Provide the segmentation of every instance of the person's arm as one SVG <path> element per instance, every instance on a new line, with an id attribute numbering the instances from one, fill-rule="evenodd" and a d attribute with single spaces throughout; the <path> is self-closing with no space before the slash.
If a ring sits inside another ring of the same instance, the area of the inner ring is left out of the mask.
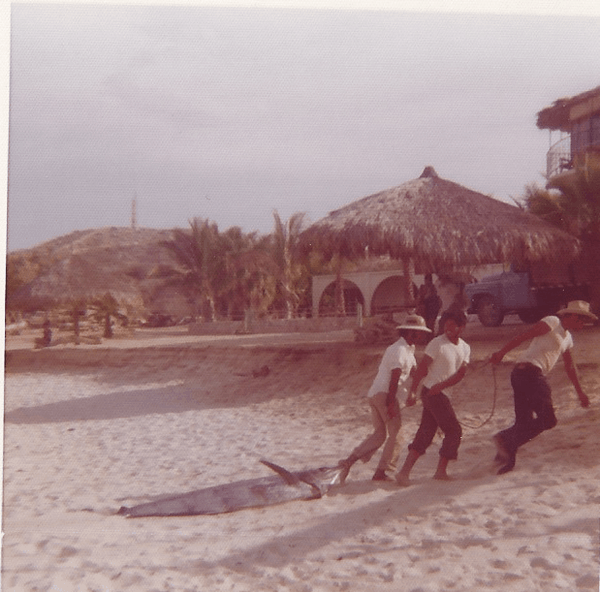
<path id="1" fill-rule="evenodd" d="M 459 369 L 455 373 L 445 380 L 438 383 L 432 386 L 428 391 L 428 395 L 435 395 L 440 393 L 447 388 L 455 385 L 463 379 L 466 373 L 467 368 L 467 364 L 463 363 Z"/>
<path id="2" fill-rule="evenodd" d="M 493 353 L 491 357 L 491 361 L 494 365 L 500 363 L 505 355 L 512 350 L 520 346 L 521 344 L 534 338 L 545 334 L 551 331 L 550 325 L 543 321 L 539 321 L 528 330 L 518 335 L 508 342 L 499 350 Z"/>
<path id="3" fill-rule="evenodd" d="M 395 407 L 396 395 L 398 387 L 399 380 L 401 376 L 402 372 L 401 368 L 394 368 L 391 373 L 386 400 L 386 405 L 388 412 L 389 416 L 392 418 L 396 416 L 396 411 Z"/>
<path id="4" fill-rule="evenodd" d="M 566 350 L 563 354 L 563 358 L 567 375 L 571 381 L 578 395 L 581 406 L 585 408 L 589 406 L 590 402 L 586 394 L 584 393 L 579 380 L 577 369 L 570 350 Z"/>
<path id="5" fill-rule="evenodd" d="M 426 353 L 418 365 L 413 377 L 412 382 L 406 402 L 406 406 L 413 406 L 416 402 L 416 391 L 420 383 L 427 374 L 431 363 L 433 359 L 428 355 Z"/>

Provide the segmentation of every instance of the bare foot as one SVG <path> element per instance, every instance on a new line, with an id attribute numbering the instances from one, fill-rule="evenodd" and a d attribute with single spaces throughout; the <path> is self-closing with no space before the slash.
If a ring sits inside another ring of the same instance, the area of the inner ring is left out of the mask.
<path id="1" fill-rule="evenodd" d="M 392 481 L 392 478 L 387 475 L 386 474 L 383 470 L 377 469 L 375 473 L 372 478 L 373 481 Z"/>
<path id="2" fill-rule="evenodd" d="M 408 476 L 398 473 L 395 478 L 397 483 L 401 486 L 403 487 L 407 487 L 411 485 L 411 482 Z"/>
<path id="3" fill-rule="evenodd" d="M 505 464 L 509 459 L 511 455 L 505 446 L 500 434 L 496 434 L 493 438 L 494 443 L 497 449 L 497 453 L 496 456 L 495 461 L 501 464 Z"/>
<path id="4" fill-rule="evenodd" d="M 516 455 L 512 454 L 510 457 L 506 462 L 497 472 L 498 475 L 501 475 L 511 471 L 514 469 L 516 461 Z"/>
<path id="5" fill-rule="evenodd" d="M 451 481 L 454 479 L 445 473 L 439 473 L 441 474 L 436 473 L 433 477 L 434 480 L 447 481 Z"/>

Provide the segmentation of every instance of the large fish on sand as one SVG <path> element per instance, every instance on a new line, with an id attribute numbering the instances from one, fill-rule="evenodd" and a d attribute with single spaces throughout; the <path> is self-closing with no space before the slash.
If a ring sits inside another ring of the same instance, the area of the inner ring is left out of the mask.
<path id="1" fill-rule="evenodd" d="M 117 514 L 133 517 L 203 515 L 225 513 L 247 508 L 268 506 L 294 500 L 307 500 L 321 498 L 334 485 L 339 484 L 342 467 L 325 467 L 295 472 L 291 472 L 269 461 L 261 460 L 260 462 L 275 471 L 278 475 L 235 482 L 194 491 L 130 507 L 121 507 Z"/>

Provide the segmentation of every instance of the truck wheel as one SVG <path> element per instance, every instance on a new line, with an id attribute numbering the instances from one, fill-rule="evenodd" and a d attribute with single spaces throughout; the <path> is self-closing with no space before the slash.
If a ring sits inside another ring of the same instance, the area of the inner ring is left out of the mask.
<path id="1" fill-rule="evenodd" d="M 489 327 L 495 327 L 500 325 L 504 318 L 504 312 L 496 306 L 495 302 L 492 296 L 486 295 L 479 300 L 477 311 L 478 317 L 482 325 Z"/>

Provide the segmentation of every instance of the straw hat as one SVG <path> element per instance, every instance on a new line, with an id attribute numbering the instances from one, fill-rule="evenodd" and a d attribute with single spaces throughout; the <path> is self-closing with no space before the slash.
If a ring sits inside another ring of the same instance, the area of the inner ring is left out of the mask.
<path id="1" fill-rule="evenodd" d="M 418 315 L 412 314 L 405 319 L 403 324 L 396 327 L 399 330 L 416 330 L 423 331 L 431 333 L 433 331 L 426 326 L 426 322 L 424 318 Z"/>
<path id="2" fill-rule="evenodd" d="M 572 314 L 586 317 L 594 321 L 598 320 L 598 317 L 590 311 L 590 305 L 588 302 L 581 300 L 576 300 L 568 303 L 567 307 L 558 311 L 556 314 L 558 315 L 565 314 Z"/>

